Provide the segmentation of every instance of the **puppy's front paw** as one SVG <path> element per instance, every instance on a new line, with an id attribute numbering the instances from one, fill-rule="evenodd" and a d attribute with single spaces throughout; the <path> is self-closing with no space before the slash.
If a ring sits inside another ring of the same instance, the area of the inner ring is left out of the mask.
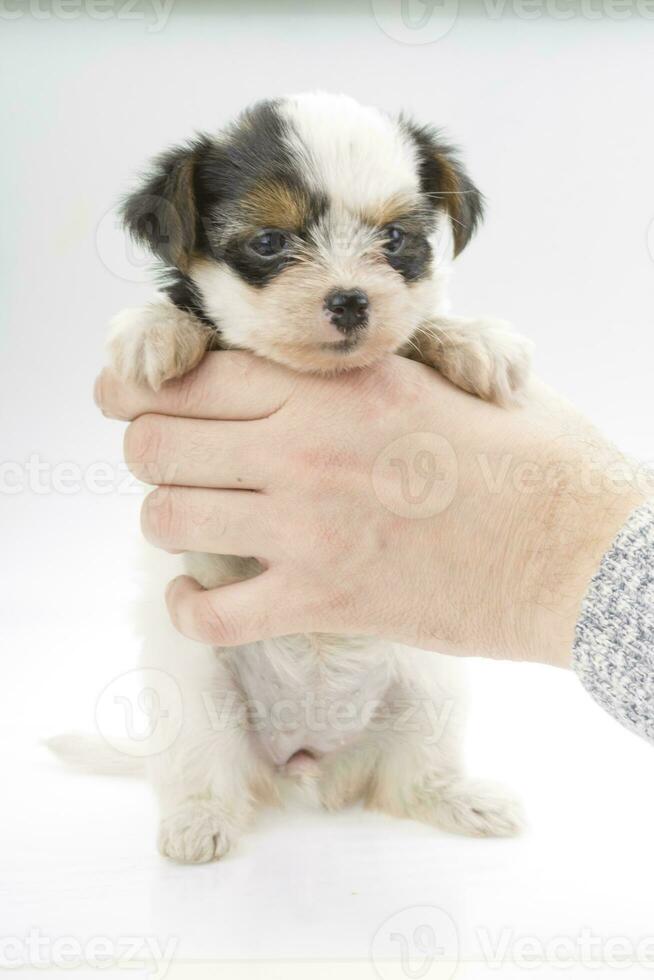
<path id="1" fill-rule="evenodd" d="M 158 848 L 162 855 L 180 863 L 204 863 L 219 859 L 225 855 L 229 849 L 232 841 L 226 829 L 224 817 L 215 802 L 210 801 L 192 800 L 181 805 L 161 820 L 158 839 Z"/>
<path id="2" fill-rule="evenodd" d="M 149 386 L 156 391 L 167 380 L 184 375 L 199 363 L 207 348 L 210 335 L 210 330 L 194 316 L 176 307 L 169 300 L 159 300 L 140 308 L 127 308 L 112 319 L 107 347 L 111 366 L 123 380 Z"/>
<path id="3" fill-rule="evenodd" d="M 513 331 L 504 321 L 486 319 L 468 322 L 465 331 L 454 337 L 448 337 L 444 343 L 442 359 L 438 366 L 442 373 L 456 385 L 485 399 L 503 405 L 517 401 L 530 373 L 532 350 L 531 342 Z"/>

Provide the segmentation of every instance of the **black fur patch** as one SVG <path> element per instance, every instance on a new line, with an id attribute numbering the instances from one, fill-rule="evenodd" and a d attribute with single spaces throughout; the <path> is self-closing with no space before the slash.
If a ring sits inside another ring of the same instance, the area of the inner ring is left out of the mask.
<path id="1" fill-rule="evenodd" d="M 207 315 L 202 303 L 201 297 L 194 282 L 187 276 L 177 270 L 165 271 L 161 278 L 161 288 L 178 308 L 194 315 L 203 322 L 210 326 L 217 326 Z"/>
<path id="2" fill-rule="evenodd" d="M 409 214 L 405 216 L 398 216 L 393 224 L 399 226 L 405 233 L 405 240 L 399 252 L 387 254 L 386 258 L 390 266 L 402 275 L 406 282 L 415 282 L 430 276 L 432 269 L 432 249 L 427 237 L 433 230 L 434 220 L 433 215 Z"/>

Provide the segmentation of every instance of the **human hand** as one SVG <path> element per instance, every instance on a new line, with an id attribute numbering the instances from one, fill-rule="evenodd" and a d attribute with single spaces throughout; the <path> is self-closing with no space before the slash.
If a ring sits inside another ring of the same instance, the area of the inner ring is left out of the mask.
<path id="1" fill-rule="evenodd" d="M 374 367 L 329 378 L 295 374 L 244 352 L 210 353 L 192 373 L 157 392 L 123 384 L 107 369 L 98 380 L 95 397 L 106 415 L 129 420 L 124 449 L 130 469 L 145 482 L 160 485 L 143 502 L 144 535 L 161 548 L 258 557 L 266 570 L 256 578 L 207 591 L 185 575 L 172 582 L 166 598 L 173 622 L 184 635 L 215 645 L 235 645 L 271 636 L 311 631 L 378 635 L 442 652 L 568 663 L 579 607 L 589 581 L 619 527 L 645 496 L 616 470 L 623 460 L 572 408 L 541 385 L 533 383 L 520 407 L 504 410 L 461 392 L 425 366 L 392 355 Z"/>

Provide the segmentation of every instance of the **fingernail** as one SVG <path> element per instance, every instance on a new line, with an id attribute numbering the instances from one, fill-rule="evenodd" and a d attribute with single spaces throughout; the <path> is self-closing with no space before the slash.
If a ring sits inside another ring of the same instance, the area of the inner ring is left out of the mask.
<path id="1" fill-rule="evenodd" d="M 130 418 L 126 415 L 109 411 L 104 403 L 107 392 L 106 387 L 106 370 L 105 368 L 95 380 L 93 391 L 93 398 L 96 405 L 103 415 L 108 419 L 122 421 L 130 421 Z"/>
<path id="2" fill-rule="evenodd" d="M 98 409 L 104 413 L 102 402 L 102 373 L 96 379 L 94 383 L 93 392 L 93 399 L 95 404 Z"/>

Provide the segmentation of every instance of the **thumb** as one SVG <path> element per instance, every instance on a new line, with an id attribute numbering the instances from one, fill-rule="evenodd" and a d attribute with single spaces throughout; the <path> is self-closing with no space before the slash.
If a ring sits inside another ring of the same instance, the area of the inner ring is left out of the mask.
<path id="1" fill-rule="evenodd" d="M 166 599 L 169 614 L 175 628 L 188 638 L 216 646 L 235 646 L 268 638 L 303 631 L 302 615 L 290 616 L 289 611 L 289 594 L 287 586 L 280 577 L 269 570 L 251 579 L 205 591 L 192 577 L 181 576 L 173 580 L 167 588 Z"/>

